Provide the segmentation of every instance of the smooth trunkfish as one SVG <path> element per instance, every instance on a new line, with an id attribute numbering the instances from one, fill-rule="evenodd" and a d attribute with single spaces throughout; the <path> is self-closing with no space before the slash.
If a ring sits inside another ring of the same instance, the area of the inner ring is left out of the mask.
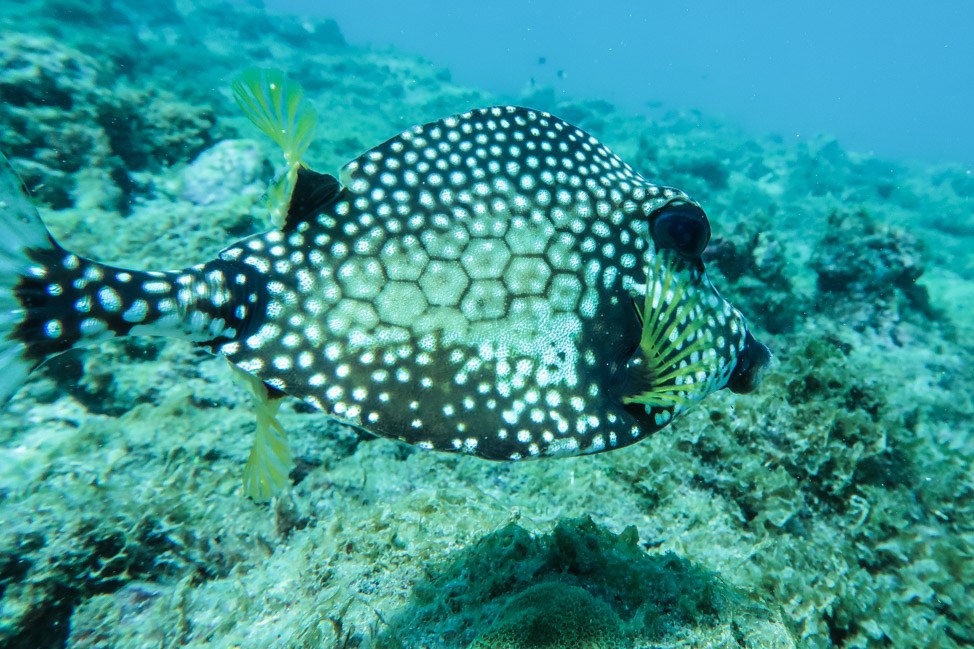
<path id="1" fill-rule="evenodd" d="M 206 263 L 167 272 L 115 268 L 68 252 L 51 237 L 5 157 L 0 162 L 0 401 L 8 400 L 36 366 L 70 349 L 123 335 L 163 335 L 187 340 L 229 361 L 255 394 L 258 408 L 257 440 L 245 470 L 245 493 L 264 500 L 285 485 L 292 459 L 276 414 L 282 396 L 294 396 L 348 424 L 423 448 L 504 460 L 597 453 L 630 445 L 663 428 L 686 409 L 716 390 L 752 391 L 772 354 L 752 337 L 742 314 L 718 294 L 706 275 L 701 256 L 710 238 L 710 225 L 702 208 L 682 191 L 650 183 L 591 135 L 545 112 L 506 105 L 480 109 L 411 128 L 344 165 L 339 178 L 313 171 L 300 162 L 316 118 L 299 85 L 274 70 L 248 70 L 234 83 L 235 96 L 255 124 L 281 144 L 289 169 L 269 190 L 282 205 L 279 227 L 232 244 Z"/>

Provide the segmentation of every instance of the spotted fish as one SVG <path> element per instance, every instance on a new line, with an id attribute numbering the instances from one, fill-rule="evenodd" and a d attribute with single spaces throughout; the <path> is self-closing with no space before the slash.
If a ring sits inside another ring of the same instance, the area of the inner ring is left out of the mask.
<path id="1" fill-rule="evenodd" d="M 281 226 L 230 245 L 211 260 L 182 270 L 159 272 L 116 268 L 69 253 L 49 235 L 5 159 L 0 179 L 0 399 L 7 400 L 38 364 L 72 348 L 119 336 L 154 334 L 189 340 L 213 354 L 223 356 L 274 397 L 292 395 L 350 425 L 424 448 L 502 460 L 595 453 L 627 446 L 650 435 L 710 393 L 725 387 L 740 393 L 752 390 L 771 353 L 752 337 L 742 314 L 720 296 L 706 276 L 701 256 L 711 234 L 703 209 L 683 192 L 649 182 L 591 135 L 544 111 L 498 105 L 411 128 L 346 164 L 338 179 L 295 164 L 286 216 Z"/>

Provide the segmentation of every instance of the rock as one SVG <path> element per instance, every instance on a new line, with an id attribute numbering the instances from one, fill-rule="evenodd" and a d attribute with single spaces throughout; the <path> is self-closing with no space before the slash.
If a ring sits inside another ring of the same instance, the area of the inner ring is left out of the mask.
<path id="1" fill-rule="evenodd" d="M 222 202 L 238 196 L 256 196 L 265 190 L 265 179 L 270 178 L 270 168 L 257 143 L 251 140 L 236 139 L 222 141 L 204 151 L 182 171 L 182 189 L 179 195 L 182 199 L 201 206 Z"/>

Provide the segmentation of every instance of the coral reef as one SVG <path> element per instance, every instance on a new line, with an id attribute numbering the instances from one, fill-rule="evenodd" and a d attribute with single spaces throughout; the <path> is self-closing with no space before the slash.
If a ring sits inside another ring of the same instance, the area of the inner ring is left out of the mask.
<path id="1" fill-rule="evenodd" d="M 389 631 L 380 638 L 377 646 L 421 646 L 435 639 L 456 641 L 460 646 L 489 647 L 604 647 L 631 646 L 634 641 L 650 641 L 697 626 L 716 627 L 720 611 L 731 618 L 726 590 L 712 574 L 669 553 L 651 556 L 640 547 L 637 530 L 631 526 L 616 536 L 589 519 L 559 521 L 550 534 L 535 536 L 514 523 L 486 536 L 440 566 L 431 566 L 431 577 L 413 586 L 411 599 L 404 610 L 389 620 Z"/>
<path id="2" fill-rule="evenodd" d="M 134 267 L 177 267 L 206 259 L 235 238 L 260 229 L 267 214 L 260 198 L 279 156 L 231 105 L 226 80 L 247 64 L 278 66 L 302 82 L 322 118 L 307 160 L 329 171 L 407 126 L 470 107 L 507 101 L 548 109 L 592 131 L 651 179 L 688 190 L 707 208 L 715 234 L 706 261 L 714 282 L 770 341 L 778 362 L 753 395 L 716 394 L 656 437 L 612 454 L 539 463 L 499 464 L 422 452 L 340 426 L 290 399 L 281 410 L 297 461 L 292 488 L 264 507 L 243 499 L 239 479 L 255 426 L 247 398 L 231 382 L 223 364 L 184 344 L 148 339 L 110 342 L 60 358 L 35 376 L 0 419 L 0 645 L 20 649 L 64 647 L 479 647 L 764 647 L 969 646 L 974 643 L 974 378 L 974 226 L 970 169 L 886 161 L 847 151 L 827 136 L 797 146 L 748 134 L 697 113 L 668 112 L 651 119 L 623 114 L 604 102 L 571 100 L 541 89 L 525 97 L 499 97 L 450 83 L 448 73 L 402 53 L 349 47 L 333 22 L 270 17 L 254 4 L 51 0 L 23 0 L 0 15 L 0 148 L 23 174 L 55 235 L 80 253 Z"/>
<path id="3" fill-rule="evenodd" d="M 714 238 L 704 255 L 705 262 L 721 274 L 732 286 L 731 299 L 749 313 L 757 314 L 755 320 L 766 331 L 773 334 L 781 334 L 793 331 L 800 314 L 790 270 L 783 245 L 771 227 L 756 216 L 754 224 L 748 223 L 728 234 Z"/>
<path id="4" fill-rule="evenodd" d="M 108 176 L 120 168 L 117 163 L 106 169 L 106 163 L 111 155 L 110 145 L 103 130 L 97 126 L 101 105 L 109 99 L 100 82 L 105 73 L 97 60 L 48 37 L 4 32 L 0 37 L 0 116 L 4 127 L 0 133 L 0 147 L 15 164 L 27 184 L 33 188 L 38 198 L 58 208 L 72 205 L 76 179 L 73 175 L 86 168 L 101 168 Z"/>
<path id="5" fill-rule="evenodd" d="M 925 322 L 934 317 L 926 289 L 917 283 L 924 271 L 922 249 L 916 237 L 901 229 L 878 223 L 864 211 L 851 214 L 833 212 L 828 218 L 824 235 L 813 254 L 811 265 L 817 276 L 818 309 L 858 331 L 868 327 L 895 337 L 896 328 L 902 321 Z"/>
<path id="6" fill-rule="evenodd" d="M 133 89 L 116 80 L 119 72 L 114 66 L 46 36 L 1 33 L 0 44 L 0 119 L 6 126 L 0 135 L 0 145 L 39 199 L 58 209 L 70 206 L 123 208 L 132 196 L 135 173 L 145 170 L 158 171 L 161 166 L 186 161 L 215 141 L 213 108 L 193 105 L 162 89 Z"/>

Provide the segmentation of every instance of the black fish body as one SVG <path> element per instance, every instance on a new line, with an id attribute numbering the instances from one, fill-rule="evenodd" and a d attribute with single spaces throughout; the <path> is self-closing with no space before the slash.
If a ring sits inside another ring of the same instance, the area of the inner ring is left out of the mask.
<path id="1" fill-rule="evenodd" d="M 407 130 L 344 166 L 340 180 L 300 168 L 284 226 L 234 243 L 209 262 L 173 273 L 115 269 L 71 254 L 50 238 L 7 167 L 0 181 L 0 280 L 13 288 L 0 304 L 0 361 L 8 369 L 0 384 L 0 397 L 9 397 L 33 366 L 74 346 L 120 335 L 159 334 L 190 339 L 282 393 L 294 396 L 350 424 L 421 447 L 502 460 L 599 452 L 628 445 L 661 428 L 691 404 L 723 386 L 748 392 L 770 355 L 751 337 L 741 314 L 719 296 L 706 277 L 700 257 L 710 233 L 704 212 L 682 192 L 650 183 L 590 135 L 544 112 L 495 106 Z"/>

